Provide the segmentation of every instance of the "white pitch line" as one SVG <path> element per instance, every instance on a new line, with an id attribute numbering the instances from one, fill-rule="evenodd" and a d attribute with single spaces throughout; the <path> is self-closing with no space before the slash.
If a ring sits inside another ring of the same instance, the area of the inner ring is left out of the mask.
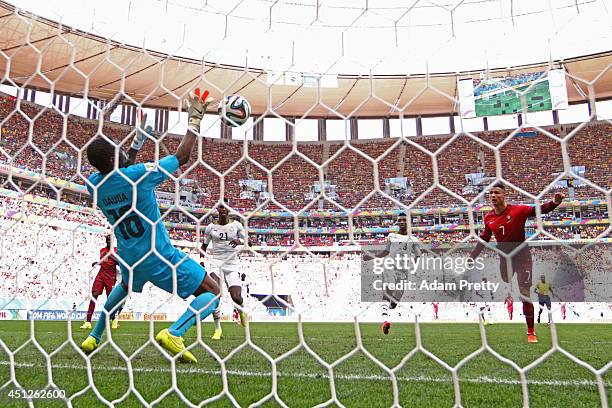
<path id="1" fill-rule="evenodd" d="M 597 381 L 585 380 L 527 380 L 528 384 L 560 387 L 573 386 L 584 387 L 589 386 L 593 387 L 597 386 Z M 502 378 L 480 376 L 473 378 L 459 378 L 460 382 L 485 384 L 520 385 L 521 381 Z M 397 380 L 403 382 L 452 383 L 449 372 L 449 377 L 413 376 L 396 376 Z M 389 376 L 373 375 L 335 375 L 334 379 L 354 381 L 373 381 L 390 380 Z M 247 377 L 272 377 L 270 372 L 236 370 L 226 370 L 227 375 L 231 375 Z M 302 373 L 281 373 L 277 377 L 317 379 L 328 379 L 328 374 Z M 195 374 L 218 375 L 223 373 L 219 370 L 209 370 L 197 368 L 178 368 L 175 372 L 183 374 Z M 148 373 L 160 373 L 173 372 L 167 368 L 133 368 L 131 372 Z M 51 369 L 87 370 L 85 366 L 61 364 L 54 364 Z M 128 371 L 127 367 L 115 366 L 93 367 L 92 371 Z M 46 369 L 46 365 L 27 363 L 16 363 L 14 368 L 35 368 Z M 10 365 L 8 361 L 0 361 L 0 365 Z M 604 387 L 612 386 L 612 382 L 604 382 Z"/>

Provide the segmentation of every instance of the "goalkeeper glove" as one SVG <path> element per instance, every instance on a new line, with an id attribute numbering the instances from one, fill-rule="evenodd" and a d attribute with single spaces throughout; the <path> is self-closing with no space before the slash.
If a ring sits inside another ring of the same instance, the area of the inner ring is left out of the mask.
<path id="1" fill-rule="evenodd" d="M 215 100 L 209 96 L 209 91 L 206 90 L 202 93 L 200 93 L 200 89 L 196 88 L 194 92 L 190 92 L 187 100 L 186 100 L 188 116 L 188 130 L 197 135 L 200 133 L 200 124 L 205 111 L 206 111 L 208 105 Z"/>
<path id="2" fill-rule="evenodd" d="M 147 138 L 147 134 L 148 135 L 154 136 L 153 127 L 150 125 L 145 126 L 147 118 L 147 114 L 143 114 L 141 109 L 139 113 L 140 122 L 137 127 L 137 131 L 136 135 L 132 141 L 130 148 L 139 151 L 142 147 Z"/>

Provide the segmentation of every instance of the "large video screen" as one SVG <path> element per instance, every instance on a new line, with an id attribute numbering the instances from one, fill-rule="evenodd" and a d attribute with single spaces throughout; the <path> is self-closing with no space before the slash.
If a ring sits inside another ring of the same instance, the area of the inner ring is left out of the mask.
<path id="1" fill-rule="evenodd" d="M 522 111 L 521 95 L 524 94 L 527 112 L 566 109 L 568 102 L 564 71 L 560 70 L 552 70 L 554 71 L 526 73 L 510 76 L 481 79 L 462 79 L 458 81 L 458 88 L 461 105 L 461 114 L 463 118 L 467 118 L 514 114 Z"/>
<path id="2" fill-rule="evenodd" d="M 262 192 L 267 190 L 267 182 L 262 180 L 248 179 L 243 179 L 238 181 L 242 192 L 243 191 Z"/>
<path id="3" fill-rule="evenodd" d="M 389 186 L 391 190 L 394 190 L 407 189 L 408 185 L 408 179 L 405 177 L 396 177 L 394 178 L 386 178 L 385 180 L 385 184 Z"/>

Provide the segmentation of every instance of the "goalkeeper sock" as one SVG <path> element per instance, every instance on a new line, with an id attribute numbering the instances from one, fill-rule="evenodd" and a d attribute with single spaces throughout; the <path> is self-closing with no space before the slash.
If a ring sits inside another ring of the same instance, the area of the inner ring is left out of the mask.
<path id="1" fill-rule="evenodd" d="M 205 292 L 196 297 L 191 303 L 190 306 L 169 329 L 171 335 L 182 337 L 186 331 L 192 327 L 196 322 L 196 314 L 194 311 L 199 312 L 199 317 L 201 321 L 214 311 L 216 310 L 219 304 L 219 300 L 212 292 Z"/>
<path id="2" fill-rule="evenodd" d="M 220 321 L 221 317 L 221 313 L 219 309 L 217 308 L 213 313 L 214 322 L 215 326 L 215 330 L 220 330 L 221 328 L 221 323 Z"/>
<path id="3" fill-rule="evenodd" d="M 127 293 L 124 289 L 121 284 L 116 285 L 109 295 L 107 300 L 104 306 L 104 309 L 100 316 L 93 330 L 90 335 L 96 339 L 99 344 L 100 341 L 105 328 L 106 322 L 105 316 L 112 310 L 121 302 L 124 300 L 127 295 Z"/>
<path id="4" fill-rule="evenodd" d="M 523 313 L 525 317 L 528 329 L 528 333 L 533 334 L 534 332 L 534 308 L 533 303 L 529 302 L 522 302 L 523 304 Z"/>

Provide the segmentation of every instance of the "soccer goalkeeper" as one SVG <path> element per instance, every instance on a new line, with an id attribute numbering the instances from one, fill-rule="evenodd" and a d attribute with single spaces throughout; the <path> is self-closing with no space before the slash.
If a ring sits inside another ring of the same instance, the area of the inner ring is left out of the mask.
<path id="1" fill-rule="evenodd" d="M 120 259 L 122 282 L 113 289 L 105 303 L 103 313 L 113 319 L 116 310 L 126 297 L 130 286 L 132 291 L 141 292 L 145 283 L 149 282 L 168 292 L 175 292 L 183 299 L 195 296 L 188 309 L 174 324 L 158 333 L 156 337 L 157 342 L 172 355 L 179 355 L 180 362 L 197 363 L 196 357 L 184 347 L 183 334 L 196 323 L 196 318 L 203 319 L 215 310 L 219 302 L 219 286 L 200 265 L 171 244 L 168 233 L 162 221 L 158 204 L 154 192 L 155 187 L 164 181 L 183 164 L 187 163 L 200 130 L 200 123 L 208 105 L 213 101 L 206 90 L 202 95 L 197 88 L 188 98 L 188 129 L 175 154 L 160 159 L 158 163 L 142 163 L 130 165 L 126 154 L 119 147 L 118 163 L 115 163 L 115 146 L 103 138 L 97 138 L 87 148 L 88 161 L 99 171 L 90 176 L 87 188 L 98 206 L 112 225 L 117 239 L 117 252 Z M 82 345 L 84 353 L 90 353 L 99 345 L 107 320 L 100 318 Z M 132 144 L 132 149 L 142 147 L 141 139 Z"/>

